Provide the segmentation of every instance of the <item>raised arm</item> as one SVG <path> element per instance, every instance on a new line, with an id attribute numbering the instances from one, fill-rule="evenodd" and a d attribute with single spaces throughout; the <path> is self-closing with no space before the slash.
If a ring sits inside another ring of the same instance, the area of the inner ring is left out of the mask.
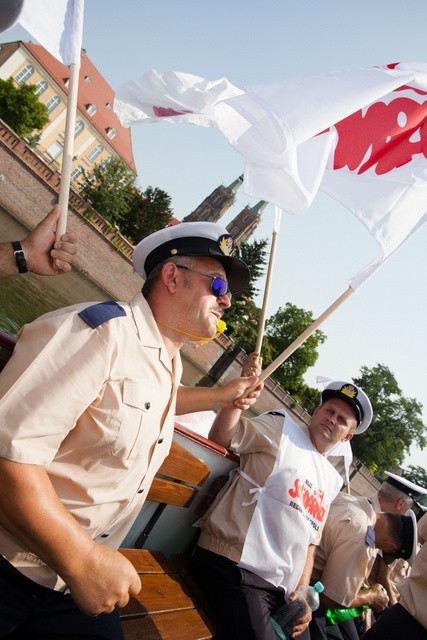
<path id="1" fill-rule="evenodd" d="M 55 242 L 55 227 L 60 214 L 59 205 L 55 205 L 49 213 L 21 243 L 27 270 L 38 275 L 59 275 L 70 271 L 73 258 L 77 251 L 76 239 L 73 234 L 67 233 L 62 236 L 60 242 Z M 19 271 L 11 242 L 0 243 L 0 277 L 6 277 L 18 274 Z"/>

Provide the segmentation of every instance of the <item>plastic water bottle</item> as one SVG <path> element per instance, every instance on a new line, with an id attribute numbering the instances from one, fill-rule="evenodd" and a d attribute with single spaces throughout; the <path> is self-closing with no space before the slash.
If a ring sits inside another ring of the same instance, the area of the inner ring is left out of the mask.
<path id="1" fill-rule="evenodd" d="M 335 625 L 346 621 L 360 616 L 365 610 L 369 608 L 367 605 L 363 605 L 359 607 L 345 608 L 330 608 L 325 612 L 326 622 L 327 625 Z"/>
<path id="2" fill-rule="evenodd" d="M 294 600 L 288 602 L 278 609 L 272 615 L 272 621 L 277 637 L 281 640 L 291 636 L 293 627 L 296 620 L 307 613 L 310 609 L 313 611 L 319 607 L 319 594 L 323 591 L 324 587 L 321 582 L 316 582 L 314 586 L 304 585 L 299 588 L 295 593 L 296 596 Z"/>

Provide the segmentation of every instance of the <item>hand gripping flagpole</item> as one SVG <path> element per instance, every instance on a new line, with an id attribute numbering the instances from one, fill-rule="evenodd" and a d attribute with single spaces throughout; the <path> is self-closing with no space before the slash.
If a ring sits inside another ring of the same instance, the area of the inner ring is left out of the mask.
<path id="1" fill-rule="evenodd" d="M 257 384 L 261 383 L 273 373 L 282 363 L 286 361 L 303 342 L 314 333 L 319 326 L 355 291 L 350 287 L 331 305 L 290 345 L 261 373 Z"/>
<path id="2" fill-rule="evenodd" d="M 262 342 L 264 334 L 265 325 L 267 308 L 269 296 L 271 279 L 274 265 L 277 240 L 280 226 L 282 210 L 277 206 L 275 206 L 275 217 L 270 251 L 270 255 L 264 291 L 263 302 L 258 327 L 258 334 L 255 349 L 255 353 L 261 354 Z"/>
<path id="3" fill-rule="evenodd" d="M 63 155 L 61 170 L 61 177 L 59 195 L 60 217 L 57 223 L 56 232 L 56 240 L 59 241 L 60 237 L 65 233 L 67 224 L 68 206 L 71 177 L 71 169 L 73 156 L 75 123 L 76 117 L 77 102 L 79 78 L 79 65 L 72 63 L 70 66 L 69 89 L 68 94 Z"/>

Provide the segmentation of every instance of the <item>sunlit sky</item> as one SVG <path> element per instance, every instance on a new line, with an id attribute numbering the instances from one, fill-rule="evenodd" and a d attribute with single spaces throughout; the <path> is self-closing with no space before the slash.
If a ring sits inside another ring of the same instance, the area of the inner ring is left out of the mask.
<path id="1" fill-rule="evenodd" d="M 238 87 L 278 81 L 341 69 L 360 68 L 400 61 L 427 61 L 425 26 L 427 22 L 427 2 L 423 0 L 375 0 L 352 2 L 340 0 L 299 0 L 291 3 L 286 0 L 218 0 L 214 2 L 166 0 L 156 3 L 139 0 L 86 0 L 83 44 L 91 60 L 115 91 L 124 81 L 141 77 L 149 69 L 182 71 L 211 79 L 225 77 Z M 317 375 L 340 379 L 358 377 L 361 366 L 373 367 L 378 363 L 386 365 L 394 374 L 405 396 L 414 397 L 424 405 L 424 420 L 427 426 L 426 342 L 427 224 L 325 322 L 322 329 L 329 338 L 320 348 L 318 362 L 307 373 L 306 382 L 315 387 Z M 309 210 L 301 216 L 284 215 L 279 236 L 268 310 L 268 316 L 289 301 L 319 315 L 347 288 L 349 279 L 379 253 L 378 247 L 367 231 L 348 211 L 324 194 L 318 194 Z M 243 172 L 243 158 L 229 145 L 218 131 L 191 126 L 160 123 L 132 127 L 133 150 L 141 188 L 153 185 L 170 193 L 175 216 L 180 219 L 189 213 L 220 184 L 229 184 Z M 266 210 L 255 237 L 271 239 L 274 214 L 272 204 Z M 256 203 L 240 190 L 236 203 L 221 221 L 226 225 L 245 205 Z M 3 41 L 28 40 L 27 32 L 17 26 L 2 36 Z M 404 463 L 427 467 L 427 449 L 413 453 Z"/>

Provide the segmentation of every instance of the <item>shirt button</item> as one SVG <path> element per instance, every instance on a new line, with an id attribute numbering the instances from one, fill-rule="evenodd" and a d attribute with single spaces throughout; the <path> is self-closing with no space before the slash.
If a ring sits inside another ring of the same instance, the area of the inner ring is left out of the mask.
<path id="1" fill-rule="evenodd" d="M 159 444 L 163 443 L 164 439 L 165 438 L 159 438 L 158 443 Z"/>
<path id="2" fill-rule="evenodd" d="M 150 402 L 146 402 L 145 405 L 145 409 L 148 410 L 150 409 L 151 405 L 151 403 Z"/>

